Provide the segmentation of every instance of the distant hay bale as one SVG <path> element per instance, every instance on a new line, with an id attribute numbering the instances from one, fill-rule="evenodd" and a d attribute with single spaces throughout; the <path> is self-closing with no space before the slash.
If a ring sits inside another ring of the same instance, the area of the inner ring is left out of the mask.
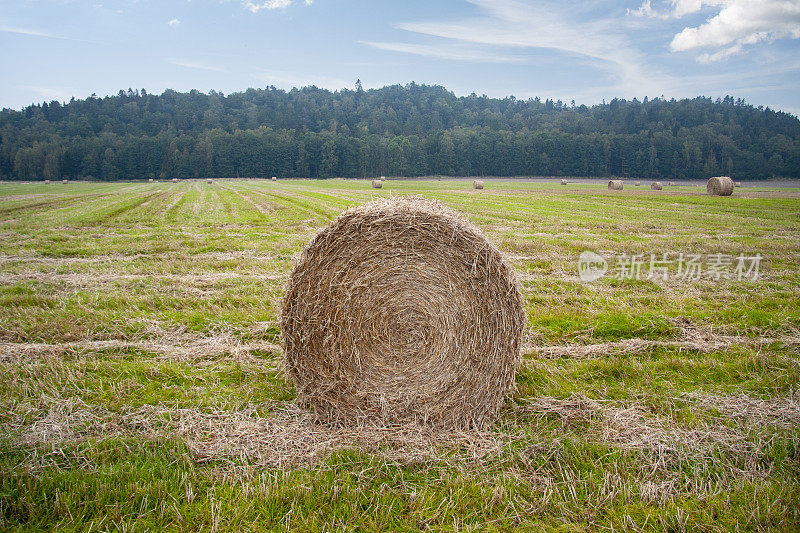
<path id="1" fill-rule="evenodd" d="M 611 190 L 623 190 L 623 184 L 622 180 L 610 180 L 608 183 L 608 189 Z"/>
<path id="2" fill-rule="evenodd" d="M 737 189 L 738 188 L 742 187 L 742 183 L 738 181 L 736 181 L 735 183 L 734 181 L 734 185 Z"/>
<path id="3" fill-rule="evenodd" d="M 62 180 L 62 184 L 67 184 L 68 182 L 68 180 L 64 179 Z"/>
<path id="4" fill-rule="evenodd" d="M 213 182 L 213 180 L 211 179 L 207 179 L 206 182 L 208 184 L 212 184 Z"/>
<path id="5" fill-rule="evenodd" d="M 44 183 L 47 185 L 49 185 L 51 183 L 49 179 L 47 181 L 46 179 Z"/>
<path id="6" fill-rule="evenodd" d="M 172 181 L 174 183 L 178 183 L 178 179 L 177 178 L 173 178 Z"/>
<path id="7" fill-rule="evenodd" d="M 421 422 L 434 426 L 481 427 L 497 415 L 507 394 L 513 390 L 526 318 L 518 281 L 514 272 L 495 247 L 468 220 L 438 202 L 417 197 L 393 197 L 350 208 L 320 232 L 305 247 L 292 271 L 282 305 L 281 330 L 286 374 L 294 381 L 300 403 L 309 406 L 325 421 L 343 423 L 398 424 Z"/>
<path id="8" fill-rule="evenodd" d="M 378 189 L 382 188 L 382 181 L 379 179 L 375 179 L 373 180 L 372 181 L 372 187 Z"/>
<path id="9" fill-rule="evenodd" d="M 149 178 L 148 181 L 149 183 L 153 183 L 154 181 L 154 179 L 153 178 Z"/>
<path id="10" fill-rule="evenodd" d="M 386 177 L 385 176 L 381 176 L 380 179 L 380 181 L 386 181 Z"/>
<path id="11" fill-rule="evenodd" d="M 562 185 L 567 185 L 567 180 L 565 179 L 561 179 L 560 182 L 561 185 L 564 186 Z"/>
<path id="12" fill-rule="evenodd" d="M 728 196 L 732 195 L 734 188 L 734 183 L 730 177 L 726 176 L 720 176 L 716 177 L 712 177 L 708 181 L 706 186 L 708 195 L 723 196 Z"/>
<path id="13" fill-rule="evenodd" d="M 668 181 L 668 186 L 672 187 L 676 186 L 676 183 L 671 181 L 669 183 Z"/>
<path id="14" fill-rule="evenodd" d="M 277 181 L 277 177 L 276 176 L 272 176 L 274 177 L 271 177 L 271 181 Z"/>
<path id="15" fill-rule="evenodd" d="M 663 188 L 663 186 L 661 182 L 653 182 L 651 185 L 651 189 L 654 190 L 662 190 Z"/>
<path id="16" fill-rule="evenodd" d="M 641 181 L 635 181 L 634 185 L 638 187 L 639 186 L 641 186 Z"/>
<path id="17" fill-rule="evenodd" d="M 484 181 L 482 180 L 474 180 L 473 183 L 473 189 L 477 190 L 484 189 Z"/>

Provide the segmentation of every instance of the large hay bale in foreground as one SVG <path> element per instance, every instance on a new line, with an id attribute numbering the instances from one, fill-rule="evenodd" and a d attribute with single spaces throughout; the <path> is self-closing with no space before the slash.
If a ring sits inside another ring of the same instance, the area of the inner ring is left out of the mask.
<path id="1" fill-rule="evenodd" d="M 623 184 L 622 180 L 610 180 L 608 183 L 608 189 L 611 190 L 623 190 Z"/>
<path id="2" fill-rule="evenodd" d="M 379 179 L 374 179 L 376 180 L 372 180 L 372 187 L 378 189 L 382 188 L 382 181 Z"/>
<path id="3" fill-rule="evenodd" d="M 281 328 L 286 373 L 295 383 L 300 402 L 310 406 L 323 420 L 332 422 L 393 424 L 420 422 L 436 426 L 479 427 L 497 415 L 507 394 L 513 389 L 526 318 L 516 275 L 494 246 L 471 223 L 440 203 L 416 197 L 393 197 L 349 209 L 314 237 L 303 251 L 291 275 L 283 302 Z"/>
<path id="4" fill-rule="evenodd" d="M 711 195 L 722 196 L 728 196 L 732 195 L 734 188 L 734 184 L 731 178 L 726 176 L 711 177 L 707 183 L 707 193 Z"/>
<path id="5" fill-rule="evenodd" d="M 561 179 L 560 182 L 561 185 L 567 185 L 567 180 L 565 179 Z"/>
<path id="6" fill-rule="evenodd" d="M 662 190 L 663 188 L 663 186 L 661 182 L 653 182 L 651 185 L 651 189 L 654 190 Z"/>
<path id="7" fill-rule="evenodd" d="M 473 183 L 473 189 L 477 190 L 484 189 L 484 181 L 482 180 L 474 180 Z"/>

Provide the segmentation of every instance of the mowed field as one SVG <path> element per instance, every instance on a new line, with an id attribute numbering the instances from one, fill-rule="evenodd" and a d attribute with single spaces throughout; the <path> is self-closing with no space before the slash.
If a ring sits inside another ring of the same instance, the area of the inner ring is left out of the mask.
<path id="1" fill-rule="evenodd" d="M 365 180 L 296 181 L 222 180 L 213 182 L 0 184 L 0 529 L 280 531 L 396 530 L 491 531 L 523 530 L 798 531 L 800 517 L 800 189 L 738 188 L 731 198 L 707 197 L 702 187 L 682 186 L 651 192 L 648 185 L 605 191 L 605 182 L 573 184 L 487 181 L 484 191 L 473 191 L 469 181 L 388 181 L 377 191 Z M 282 374 L 279 323 L 281 297 L 296 254 L 314 233 L 349 206 L 394 194 L 419 194 L 454 207 L 478 225 L 514 266 L 521 281 L 528 317 L 524 356 L 517 377 L 517 388 L 496 424 L 480 431 L 452 432 L 414 428 L 324 427 L 294 403 L 295 391 Z M 620 257 L 663 253 L 726 257 L 761 255 L 759 277 L 681 278 L 677 262 L 669 263 L 667 280 L 614 276 Z M 578 277 L 578 255 L 588 249 L 609 258 L 609 275 L 589 284 Z"/>

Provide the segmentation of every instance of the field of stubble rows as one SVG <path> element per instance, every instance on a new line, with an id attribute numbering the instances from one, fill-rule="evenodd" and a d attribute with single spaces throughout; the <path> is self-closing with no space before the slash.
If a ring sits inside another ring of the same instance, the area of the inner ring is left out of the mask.
<path id="1" fill-rule="evenodd" d="M 800 516 L 800 190 L 745 187 L 729 198 L 705 197 L 703 188 L 684 186 L 652 191 L 627 185 L 624 191 L 606 191 L 604 185 L 487 181 L 484 191 L 472 191 L 467 181 L 388 181 L 378 192 L 366 181 L 220 181 L 215 182 L 0 184 L 0 529 L 124 530 L 534 530 L 798 530 Z M 294 256 L 316 231 L 348 206 L 389 194 L 419 194 L 442 201 L 467 215 L 499 247 L 519 273 L 529 319 L 523 362 L 517 376 L 517 389 L 496 425 L 481 432 L 448 433 L 409 428 L 336 428 L 321 426 L 293 403 L 294 390 L 282 375 L 278 324 L 280 301 Z M 590 284 L 579 279 L 578 255 L 587 249 L 607 257 L 609 273 Z M 666 271 L 648 279 L 651 254 Z"/>

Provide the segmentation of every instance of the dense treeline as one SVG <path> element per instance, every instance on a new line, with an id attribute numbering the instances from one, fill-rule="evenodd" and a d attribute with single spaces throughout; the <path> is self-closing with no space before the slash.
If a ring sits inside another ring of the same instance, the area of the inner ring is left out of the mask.
<path id="1" fill-rule="evenodd" d="M 800 176 L 800 121 L 791 115 L 745 104 L 742 100 L 698 98 L 683 100 L 617 100 L 590 107 L 545 100 L 494 99 L 483 96 L 458 97 L 441 87 L 412 84 L 365 91 L 360 88 L 334 92 L 314 87 L 284 91 L 271 87 L 232 94 L 164 91 L 160 96 L 137 90 L 120 91 L 117 96 L 32 105 L 20 111 L 5 109 L 0 113 L 0 179 L 94 178 L 99 179 L 223 177 L 350 177 L 444 175 L 477 175 L 632 176 L 646 178 L 703 178 L 724 173 L 738 179 Z"/>

